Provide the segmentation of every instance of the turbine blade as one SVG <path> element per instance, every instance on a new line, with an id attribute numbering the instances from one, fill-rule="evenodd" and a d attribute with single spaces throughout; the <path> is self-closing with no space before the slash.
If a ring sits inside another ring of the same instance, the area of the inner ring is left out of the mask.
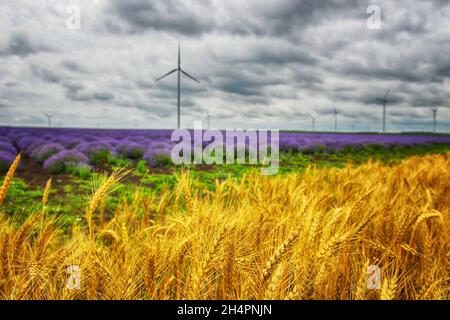
<path id="1" fill-rule="evenodd" d="M 389 93 L 390 95 L 390 90 L 388 90 L 385 95 L 384 100 L 388 101 L 387 100 Z"/>
<path id="2" fill-rule="evenodd" d="M 190 75 L 186 72 L 184 70 L 180 69 L 183 74 L 195 81 L 199 83 L 201 82 L 195 78 L 194 77 Z"/>
<path id="3" fill-rule="evenodd" d="M 158 81 L 177 71 L 179 69 L 173 69 L 173 70 L 160 77 L 155 80 Z"/>

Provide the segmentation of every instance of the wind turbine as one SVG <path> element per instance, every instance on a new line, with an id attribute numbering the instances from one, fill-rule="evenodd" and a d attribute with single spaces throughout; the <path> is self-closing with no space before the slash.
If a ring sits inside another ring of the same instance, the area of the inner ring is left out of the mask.
<path id="1" fill-rule="evenodd" d="M 377 98 L 376 100 L 381 103 L 383 107 L 382 116 L 382 131 L 383 133 L 386 132 L 386 107 L 388 100 L 388 96 L 390 92 L 390 90 L 388 90 L 385 95 L 384 98 Z"/>
<path id="2" fill-rule="evenodd" d="M 55 113 L 44 113 L 44 116 L 46 116 L 48 120 L 48 127 L 51 128 L 51 122 L 52 118 L 57 114 Z"/>
<path id="3" fill-rule="evenodd" d="M 177 68 L 172 70 L 164 75 L 156 79 L 156 81 L 158 81 L 166 77 L 175 72 L 179 73 L 178 74 L 178 90 L 177 111 L 177 128 L 180 129 L 180 83 L 181 73 L 182 73 L 189 78 L 199 83 L 200 83 L 200 81 L 190 75 L 185 71 L 181 68 L 180 45 L 181 44 L 178 44 L 178 66 Z"/>
<path id="4" fill-rule="evenodd" d="M 431 108 L 430 110 L 432 111 L 433 115 L 433 133 L 436 133 L 437 118 L 437 114 L 438 108 Z"/>
<path id="5" fill-rule="evenodd" d="M 210 117 L 209 112 L 206 112 L 206 114 L 207 114 L 205 118 L 207 126 L 208 131 L 210 128 Z"/>
<path id="6" fill-rule="evenodd" d="M 312 130 L 314 133 L 315 129 L 315 124 L 317 116 L 314 116 L 310 115 L 310 117 L 312 120 Z"/>
<path id="7" fill-rule="evenodd" d="M 337 123 L 338 113 L 339 113 L 336 108 L 333 108 L 333 112 L 332 110 L 334 117 L 334 131 L 337 132 Z"/>

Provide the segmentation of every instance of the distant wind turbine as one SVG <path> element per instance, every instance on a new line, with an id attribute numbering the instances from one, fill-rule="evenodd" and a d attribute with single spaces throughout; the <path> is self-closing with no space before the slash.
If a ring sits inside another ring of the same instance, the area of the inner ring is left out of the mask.
<path id="1" fill-rule="evenodd" d="M 314 116 L 310 115 L 310 117 L 312 120 L 312 130 L 314 133 L 315 129 L 315 124 L 317 116 Z"/>
<path id="2" fill-rule="evenodd" d="M 57 114 L 55 113 L 44 113 L 44 116 L 47 117 L 48 121 L 48 127 L 51 128 L 51 122 L 52 118 Z"/>
<path id="3" fill-rule="evenodd" d="M 383 133 L 386 132 L 386 106 L 388 101 L 388 97 L 390 92 L 390 90 L 388 90 L 385 95 L 384 98 L 377 98 L 376 100 L 381 103 L 383 108 L 382 115 L 382 131 Z"/>
<path id="4" fill-rule="evenodd" d="M 337 123 L 338 119 L 337 120 L 338 116 L 338 112 L 339 113 L 336 108 L 333 108 L 334 122 L 334 131 L 337 132 L 337 125 L 338 127 Z"/>
<path id="5" fill-rule="evenodd" d="M 210 128 L 210 117 L 209 112 L 205 113 L 207 114 L 205 118 L 207 126 L 208 131 Z"/>
<path id="6" fill-rule="evenodd" d="M 179 130 L 180 126 L 180 83 L 181 73 L 182 73 L 189 78 L 197 82 L 198 83 L 200 83 L 200 81 L 190 75 L 185 71 L 181 68 L 180 45 L 180 43 L 178 46 L 178 66 L 177 68 L 172 70 L 164 75 L 156 79 L 156 81 L 158 81 L 166 77 L 175 72 L 178 72 L 178 90 L 177 111 L 177 127 Z"/>
<path id="7" fill-rule="evenodd" d="M 430 110 L 432 111 L 433 115 L 433 133 L 436 133 L 437 119 L 437 114 L 438 108 L 431 108 Z"/>

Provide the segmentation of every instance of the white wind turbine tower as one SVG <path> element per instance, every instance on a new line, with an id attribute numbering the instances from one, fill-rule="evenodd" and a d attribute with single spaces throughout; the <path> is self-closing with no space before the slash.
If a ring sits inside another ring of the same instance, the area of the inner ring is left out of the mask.
<path id="1" fill-rule="evenodd" d="M 377 98 L 376 100 L 381 103 L 383 108 L 382 111 L 382 131 L 383 133 L 386 132 L 386 107 L 388 100 L 388 96 L 390 92 L 390 90 L 388 90 L 385 95 L 384 98 Z"/>
<path id="2" fill-rule="evenodd" d="M 170 71 L 164 75 L 156 79 L 156 81 L 158 81 L 166 77 L 175 72 L 177 72 L 178 78 L 178 90 L 177 111 L 177 128 L 180 129 L 180 83 L 181 73 L 182 73 L 189 78 L 199 83 L 200 83 L 200 81 L 190 75 L 185 71 L 181 68 L 180 45 L 181 44 L 178 44 L 178 66 L 177 68 Z"/>
<path id="3" fill-rule="evenodd" d="M 312 121 L 312 130 L 314 133 L 315 129 L 315 124 L 317 116 L 310 115 L 310 117 Z"/>
<path id="4" fill-rule="evenodd" d="M 334 131 L 337 132 L 337 125 L 338 127 L 337 123 L 338 113 L 339 113 L 336 108 L 333 108 L 333 109 L 332 113 L 333 111 L 334 121 Z"/>
<path id="5" fill-rule="evenodd" d="M 210 117 L 209 112 L 206 112 L 206 117 L 205 117 L 207 128 L 208 131 L 210 128 Z"/>
<path id="6" fill-rule="evenodd" d="M 55 113 L 44 113 L 44 116 L 47 117 L 48 123 L 48 127 L 51 128 L 51 122 L 52 118 L 57 114 Z"/>
<path id="7" fill-rule="evenodd" d="M 430 110 L 432 111 L 433 115 L 433 133 L 436 133 L 437 121 L 437 114 L 438 108 L 431 108 Z"/>

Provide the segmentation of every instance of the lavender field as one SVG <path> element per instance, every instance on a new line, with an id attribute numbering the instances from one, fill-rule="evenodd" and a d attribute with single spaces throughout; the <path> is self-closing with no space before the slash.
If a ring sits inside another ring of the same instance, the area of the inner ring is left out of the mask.
<path id="1" fill-rule="evenodd" d="M 135 161 L 142 160 L 150 167 L 158 166 L 160 160 L 164 159 L 165 163 L 170 162 L 170 154 L 175 142 L 171 142 L 171 130 L 112 130 L 90 129 L 55 129 L 33 128 L 0 128 L 0 168 L 4 171 L 10 166 L 16 155 L 20 152 L 26 157 L 42 166 L 43 170 L 55 174 L 64 172 L 68 166 L 83 166 L 87 168 L 106 162 L 108 157 L 116 157 Z M 380 148 L 426 146 L 432 144 L 450 144 L 450 136 L 438 135 L 413 135 L 399 134 L 383 135 L 379 134 L 317 133 L 280 132 L 280 141 L 279 146 L 281 152 L 304 153 L 309 153 L 317 151 L 338 151 L 350 148 L 357 150 L 370 146 L 376 146 Z"/>

